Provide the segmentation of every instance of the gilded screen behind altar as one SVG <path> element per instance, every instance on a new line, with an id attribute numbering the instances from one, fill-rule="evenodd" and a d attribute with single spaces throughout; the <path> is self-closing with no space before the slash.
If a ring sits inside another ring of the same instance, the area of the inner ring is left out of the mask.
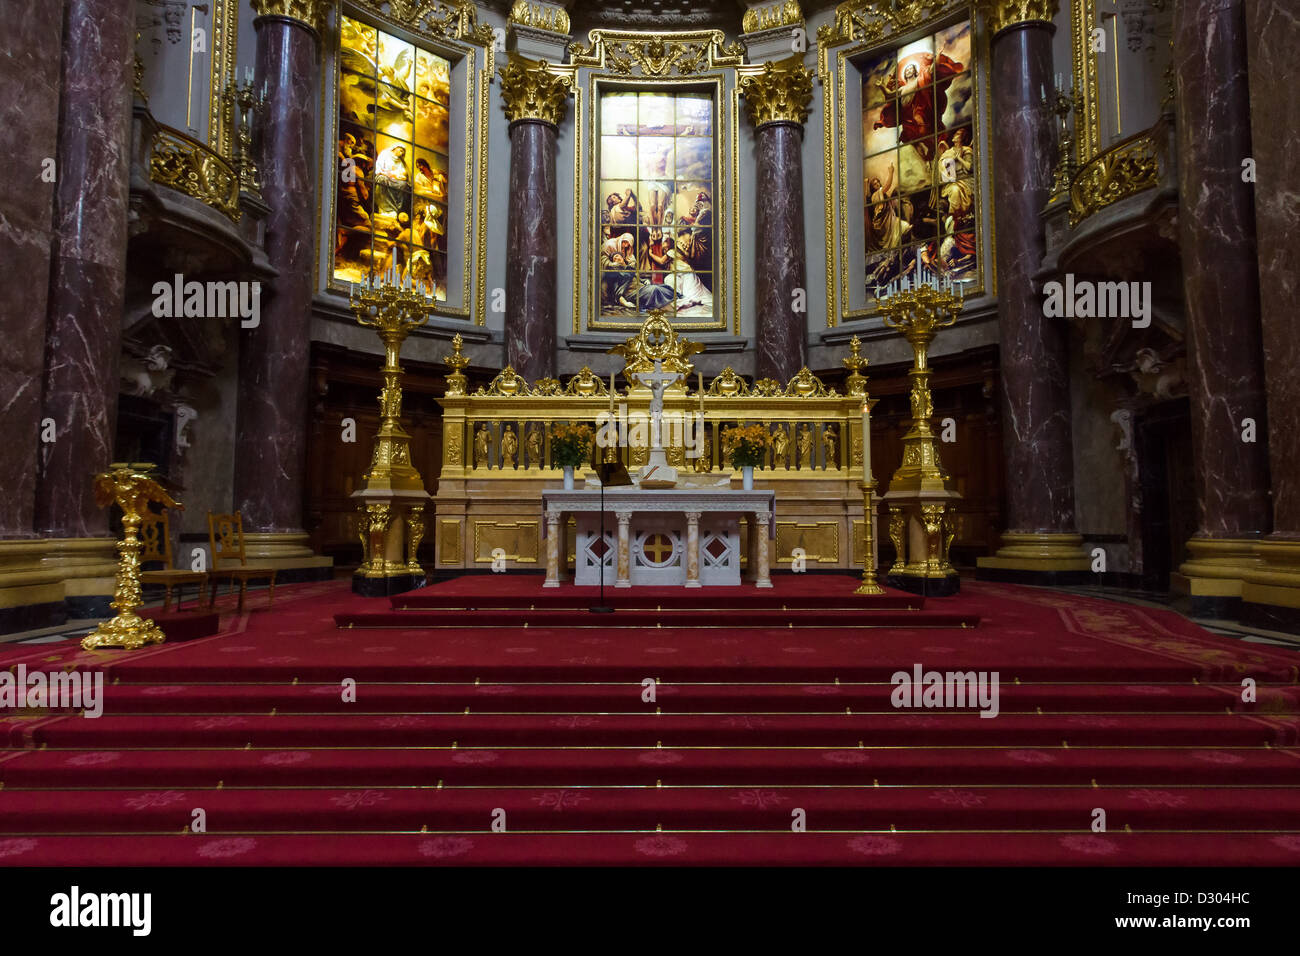
<path id="1" fill-rule="evenodd" d="M 336 281 L 358 282 L 395 268 L 403 282 L 409 276 L 414 287 L 443 301 L 447 300 L 447 230 L 450 62 L 365 23 L 342 17 L 338 101 L 339 112 L 336 189 L 336 219 L 333 276 Z"/>
<path id="2" fill-rule="evenodd" d="M 863 131 L 866 279 L 868 301 L 874 300 L 876 288 L 898 277 L 916 273 L 918 266 L 956 279 L 977 278 L 977 229 L 975 220 L 974 77 L 970 21 L 964 21 L 868 60 L 863 67 Z"/>
<path id="3" fill-rule="evenodd" d="M 599 316 L 603 319 L 633 319 L 659 309 L 696 323 L 712 318 L 716 268 L 715 213 L 715 105 L 709 93 L 618 91 L 600 94 L 598 207 L 601 225 L 597 238 Z"/>

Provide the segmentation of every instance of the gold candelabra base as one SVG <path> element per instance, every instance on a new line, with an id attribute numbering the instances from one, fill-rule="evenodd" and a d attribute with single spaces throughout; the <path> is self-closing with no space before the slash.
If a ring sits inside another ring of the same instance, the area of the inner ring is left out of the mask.
<path id="1" fill-rule="evenodd" d="M 864 507 L 864 542 L 863 575 L 861 581 L 854 594 L 875 595 L 885 593 L 885 588 L 878 583 L 875 553 L 874 532 L 874 482 L 862 484 Z"/>

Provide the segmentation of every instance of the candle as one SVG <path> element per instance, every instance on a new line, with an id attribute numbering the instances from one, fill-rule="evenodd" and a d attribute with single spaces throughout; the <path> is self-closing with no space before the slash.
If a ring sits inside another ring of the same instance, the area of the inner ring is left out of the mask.
<path id="1" fill-rule="evenodd" d="M 610 376 L 609 391 L 610 396 L 609 407 L 609 414 L 612 422 L 615 411 L 615 377 L 612 372 Z"/>
<path id="2" fill-rule="evenodd" d="M 702 422 L 704 414 L 704 385 L 702 372 L 697 372 L 698 387 L 699 393 L 699 411 Z"/>
<path id="3" fill-rule="evenodd" d="M 245 77 L 246 85 L 251 86 L 254 78 L 254 72 L 251 66 L 247 66 L 245 72 Z"/>

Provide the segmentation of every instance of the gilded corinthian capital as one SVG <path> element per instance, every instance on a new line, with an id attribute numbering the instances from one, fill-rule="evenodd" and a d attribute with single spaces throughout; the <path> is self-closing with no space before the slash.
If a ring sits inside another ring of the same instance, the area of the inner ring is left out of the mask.
<path id="1" fill-rule="evenodd" d="M 745 98 L 746 111 L 755 127 L 777 122 L 792 122 L 802 125 L 807 118 L 812 97 L 812 75 L 803 64 L 801 55 L 796 55 L 778 63 L 766 62 L 762 72 L 742 77 L 739 82 L 740 92 Z"/>
<path id="2" fill-rule="evenodd" d="M 511 53 L 506 66 L 500 70 L 502 98 L 507 117 L 511 123 L 527 119 L 538 120 L 557 126 L 564 119 L 572 82 L 569 77 L 551 72 L 546 60 L 536 61 Z"/>
<path id="3" fill-rule="evenodd" d="M 1058 0 L 980 0 L 979 5 L 983 12 L 990 34 L 994 35 L 1010 27 L 1028 23 L 1038 22 L 1052 24 L 1059 8 Z"/>
<path id="4" fill-rule="evenodd" d="M 334 5 L 332 0 L 250 0 L 256 16 L 279 16 L 299 21 L 315 30 L 320 31 L 330 10 Z"/>

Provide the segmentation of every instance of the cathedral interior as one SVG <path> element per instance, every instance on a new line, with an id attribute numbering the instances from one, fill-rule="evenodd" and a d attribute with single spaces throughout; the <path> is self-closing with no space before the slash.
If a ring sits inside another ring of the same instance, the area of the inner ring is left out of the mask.
<path id="1" fill-rule="evenodd" d="M 137 648 L 152 613 L 178 648 L 206 614 L 171 615 L 172 589 L 222 588 L 223 609 L 196 643 L 316 592 L 380 604 L 421 586 L 517 588 L 586 581 L 710 583 L 733 571 L 755 581 L 917 594 L 959 615 L 990 594 L 1062 595 L 1199 622 L 1221 638 L 1253 637 L 1280 654 L 1300 635 L 1300 430 L 1287 424 L 1300 398 L 1297 271 L 1282 254 L 1300 219 L 1286 176 L 1300 154 L 1282 83 L 1300 28 L 1285 0 L 302 0 L 10 0 L 0 59 L 13 160 L 0 202 L 0 258 L 9 268 L 0 349 L 4 495 L 0 497 L 0 651 L 130 616 Z M 774 493 L 772 512 L 711 525 L 707 504 L 677 530 L 610 515 L 597 531 L 544 496 L 608 484 L 598 459 L 565 460 L 564 428 L 615 414 L 617 404 L 700 420 L 700 433 L 620 452 L 650 491 L 656 461 L 686 485 Z M 743 429 L 758 429 L 759 455 L 742 468 Z M 138 530 L 159 561 L 136 574 Z M 679 578 L 654 577 L 664 553 L 682 558 Z"/>

